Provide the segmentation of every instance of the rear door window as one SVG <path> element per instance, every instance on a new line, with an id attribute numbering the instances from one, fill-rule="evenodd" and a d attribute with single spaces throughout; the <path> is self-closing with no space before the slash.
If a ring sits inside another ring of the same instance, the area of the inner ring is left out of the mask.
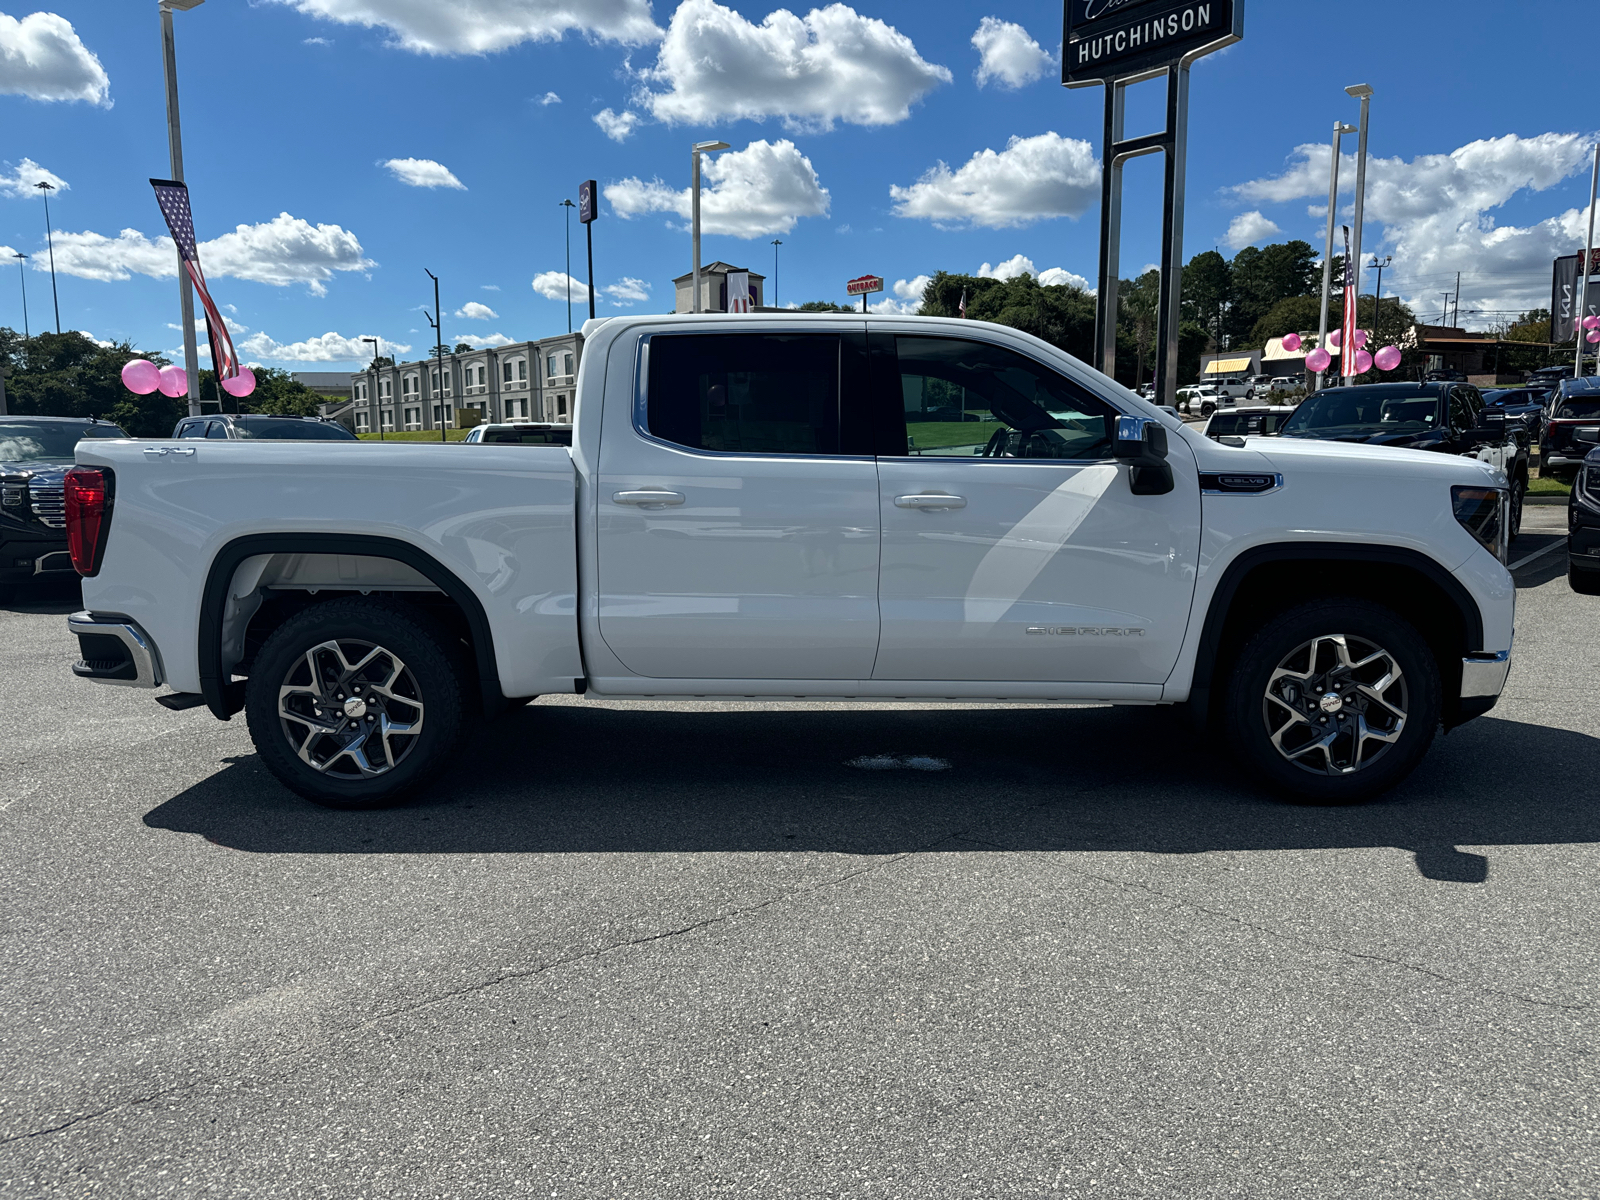
<path id="1" fill-rule="evenodd" d="M 709 334 L 656 336 L 650 339 L 643 425 L 652 436 L 690 449 L 737 454 L 831 455 L 840 453 L 840 338 L 839 334 Z"/>

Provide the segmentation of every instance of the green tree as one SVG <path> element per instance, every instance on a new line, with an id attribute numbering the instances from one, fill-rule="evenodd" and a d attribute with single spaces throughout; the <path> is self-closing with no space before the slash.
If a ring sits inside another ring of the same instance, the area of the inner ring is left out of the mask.
<path id="1" fill-rule="evenodd" d="M 1220 338 L 1223 317 L 1232 298 L 1232 266 L 1219 252 L 1212 250 L 1195 255 L 1185 267 L 1183 272 L 1181 301 L 1182 319 L 1213 330 Z"/>
<path id="2" fill-rule="evenodd" d="M 1317 330 L 1320 317 L 1320 297 L 1313 294 L 1280 299 L 1257 321 L 1250 336 L 1251 345 L 1264 347 L 1267 341 L 1291 333 L 1300 333 Z M 1330 327 L 1337 327 L 1331 316 Z"/>
<path id="3" fill-rule="evenodd" d="M 275 368 L 253 367 L 256 387 L 248 397 L 237 398 L 218 392 L 214 371 L 208 370 L 201 371 L 200 388 L 202 403 L 219 405 L 222 410 L 272 415 L 315 416 L 327 399 L 296 380 L 289 371 Z"/>
<path id="4" fill-rule="evenodd" d="M 857 310 L 828 301 L 815 300 L 806 302 L 800 305 L 798 311 L 805 312 L 849 312 Z"/>
<path id="5" fill-rule="evenodd" d="M 1038 337 L 1087 362 L 1091 359 L 1096 303 L 1084 290 L 1068 285 L 1040 286 L 1035 278 L 1026 274 L 1005 281 L 938 271 L 924 291 L 922 313 L 935 316 L 958 316 L 962 294 L 966 294 L 966 316 L 970 319 L 985 320 L 1014 327 Z"/>
<path id="6" fill-rule="evenodd" d="M 1144 383 L 1147 363 L 1153 367 L 1157 352 L 1156 339 L 1158 327 L 1160 272 L 1151 270 L 1132 281 L 1120 281 L 1118 290 L 1119 310 L 1119 328 L 1118 377 L 1122 378 L 1125 372 L 1122 333 L 1126 332 L 1132 345 L 1134 364 L 1131 386 L 1136 388 Z"/>
<path id="7" fill-rule="evenodd" d="M 1296 240 L 1270 245 L 1262 249 L 1246 247 L 1237 253 L 1232 263 L 1233 298 L 1226 329 L 1235 339 L 1234 345 L 1243 345 L 1251 340 L 1255 326 L 1282 299 L 1314 295 L 1320 287 L 1320 275 L 1316 265 L 1318 256 L 1308 242 Z"/>
<path id="8" fill-rule="evenodd" d="M 454 348 L 453 353 L 458 354 L 470 353 L 473 348 L 465 342 L 458 342 Z"/>
<path id="9" fill-rule="evenodd" d="M 168 361 L 160 355 L 142 355 L 127 341 L 103 347 L 79 332 L 43 333 L 27 340 L 10 328 L 0 328 L 0 369 L 5 369 L 8 407 L 18 414 L 95 417 L 113 420 L 133 436 L 167 436 L 188 407 L 185 398 L 168 398 L 158 391 L 145 396 L 134 395 L 121 383 L 120 370 L 131 359 L 145 357 L 162 366 Z"/>

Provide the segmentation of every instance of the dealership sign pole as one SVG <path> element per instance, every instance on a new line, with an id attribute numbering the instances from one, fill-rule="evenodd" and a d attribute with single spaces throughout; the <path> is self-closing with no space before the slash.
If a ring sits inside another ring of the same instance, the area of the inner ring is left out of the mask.
<path id="1" fill-rule="evenodd" d="M 1119 263 L 1122 169 L 1128 159 L 1164 151 L 1165 165 L 1156 383 L 1157 403 L 1172 404 L 1175 398 L 1182 273 L 1182 241 L 1189 70 L 1195 60 L 1242 39 L 1244 0 L 1064 0 L 1063 81 L 1064 87 L 1105 86 L 1100 247 L 1095 353 L 1101 371 L 1114 376 Z M 1128 139 L 1123 132 L 1126 86 L 1165 75 L 1167 83 L 1166 126 L 1162 132 Z"/>
<path id="2" fill-rule="evenodd" d="M 847 281 L 847 294 L 851 296 L 861 296 L 863 314 L 867 313 L 867 295 L 883 291 L 883 278 L 872 275 L 864 275 Z"/>

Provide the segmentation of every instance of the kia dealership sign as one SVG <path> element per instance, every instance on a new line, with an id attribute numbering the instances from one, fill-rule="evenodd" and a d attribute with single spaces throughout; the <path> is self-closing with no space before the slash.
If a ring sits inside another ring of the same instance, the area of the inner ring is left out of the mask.
<path id="1" fill-rule="evenodd" d="M 1148 76 L 1231 44 L 1242 36 L 1243 0 L 1065 0 L 1063 63 L 1063 84 L 1072 87 Z"/>

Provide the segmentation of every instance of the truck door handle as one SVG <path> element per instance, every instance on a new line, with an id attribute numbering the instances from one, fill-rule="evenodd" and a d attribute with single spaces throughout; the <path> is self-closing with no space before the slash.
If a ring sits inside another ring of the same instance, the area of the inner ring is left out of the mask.
<path id="1" fill-rule="evenodd" d="M 619 505 L 628 505 L 651 508 L 680 505 L 685 502 L 685 497 L 682 493 L 666 490 L 641 490 L 637 491 L 620 491 L 613 494 L 612 501 Z"/>
<path id="2" fill-rule="evenodd" d="M 894 503 L 897 507 L 927 511 L 964 508 L 967 504 L 966 498 L 960 496 L 945 494 L 931 494 L 926 493 L 895 497 Z"/>

